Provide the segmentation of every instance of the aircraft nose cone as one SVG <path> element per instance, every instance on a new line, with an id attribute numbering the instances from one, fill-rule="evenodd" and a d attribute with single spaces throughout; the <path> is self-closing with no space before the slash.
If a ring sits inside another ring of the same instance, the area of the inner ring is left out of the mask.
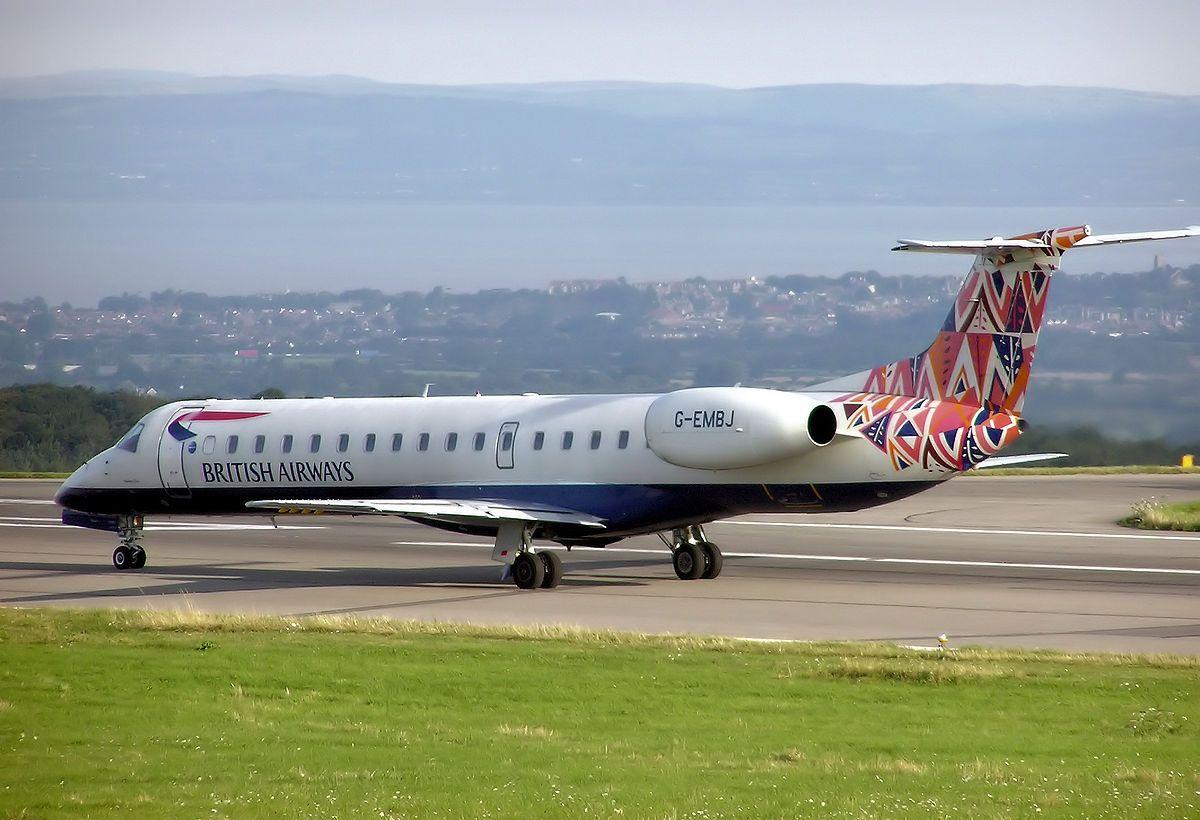
<path id="1" fill-rule="evenodd" d="M 81 467 L 65 480 L 55 493 L 54 502 L 61 507 L 70 508 L 74 506 L 72 502 L 78 499 L 79 495 L 78 488 L 78 478 L 81 471 L 85 468 Z"/>

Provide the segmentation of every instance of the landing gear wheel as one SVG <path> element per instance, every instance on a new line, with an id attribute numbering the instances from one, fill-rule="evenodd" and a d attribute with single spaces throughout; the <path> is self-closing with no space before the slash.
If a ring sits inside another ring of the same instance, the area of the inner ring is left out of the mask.
<path id="1" fill-rule="evenodd" d="M 147 557 L 146 551 L 140 547 L 136 547 L 131 550 L 130 568 L 135 569 L 141 569 L 146 565 Z"/>
<path id="2" fill-rule="evenodd" d="M 512 577 L 516 586 L 522 589 L 535 589 L 542 585 L 545 575 L 545 566 L 542 560 L 537 554 L 530 552 L 523 552 L 517 556 L 512 565 Z"/>
<path id="3" fill-rule="evenodd" d="M 549 589 L 557 587 L 561 581 L 563 572 L 561 559 L 556 553 L 548 551 L 544 551 L 537 553 L 543 565 L 544 569 L 544 576 L 541 582 L 540 587 L 544 589 Z"/>
<path id="4" fill-rule="evenodd" d="M 125 570 L 130 568 L 133 557 L 132 552 L 128 547 L 121 545 L 114 550 L 112 558 L 114 567 L 118 570 Z"/>
<path id="5" fill-rule="evenodd" d="M 719 576 L 723 567 L 723 556 L 721 551 L 717 545 L 711 542 L 704 542 L 699 545 L 704 555 L 704 568 L 701 577 L 705 579 L 713 579 Z"/>
<path id="6" fill-rule="evenodd" d="M 676 548 L 673 552 L 673 566 L 678 577 L 683 580 L 694 580 L 700 578 L 706 566 L 704 553 L 697 544 L 686 543 Z"/>

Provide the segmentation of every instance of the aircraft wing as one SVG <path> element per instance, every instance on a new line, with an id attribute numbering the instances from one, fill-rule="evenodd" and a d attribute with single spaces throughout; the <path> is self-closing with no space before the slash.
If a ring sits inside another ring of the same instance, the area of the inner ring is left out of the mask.
<path id="1" fill-rule="evenodd" d="M 1050 460 L 1069 456 L 1065 453 L 1041 453 L 991 457 L 979 464 L 975 465 L 975 469 L 979 469 L 1012 466 L 1016 465 Z"/>
<path id="2" fill-rule="evenodd" d="M 500 524 L 506 522 L 538 522 L 575 525 L 602 529 L 606 526 L 602 520 L 593 516 L 566 509 L 534 504 L 514 505 L 497 502 L 442 499 L 297 499 L 260 500 L 247 502 L 247 508 L 286 514 L 386 515 L 414 519 L 438 520 L 462 524 Z"/>

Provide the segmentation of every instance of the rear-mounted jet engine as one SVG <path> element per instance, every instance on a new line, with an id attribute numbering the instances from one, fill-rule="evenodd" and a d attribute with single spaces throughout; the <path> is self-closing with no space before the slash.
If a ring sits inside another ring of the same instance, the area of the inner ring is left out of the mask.
<path id="1" fill-rule="evenodd" d="M 831 407 L 805 395 L 753 388 L 715 387 L 684 389 L 660 396 L 648 407 L 645 422 L 647 441 L 652 451 L 665 461 L 678 466 L 702 469 L 735 469 L 764 464 L 794 457 L 831 443 L 837 431 L 837 416 Z"/>

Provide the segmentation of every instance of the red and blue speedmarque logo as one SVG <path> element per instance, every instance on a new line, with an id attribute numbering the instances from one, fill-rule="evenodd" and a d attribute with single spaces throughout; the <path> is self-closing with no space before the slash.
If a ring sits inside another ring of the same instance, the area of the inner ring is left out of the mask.
<path id="1" fill-rule="evenodd" d="M 172 437 L 181 442 L 196 437 L 197 433 L 184 427 L 184 423 L 203 421 L 229 421 L 244 420 L 268 415 L 268 412 L 202 410 L 181 414 L 169 424 L 168 431 Z"/>

